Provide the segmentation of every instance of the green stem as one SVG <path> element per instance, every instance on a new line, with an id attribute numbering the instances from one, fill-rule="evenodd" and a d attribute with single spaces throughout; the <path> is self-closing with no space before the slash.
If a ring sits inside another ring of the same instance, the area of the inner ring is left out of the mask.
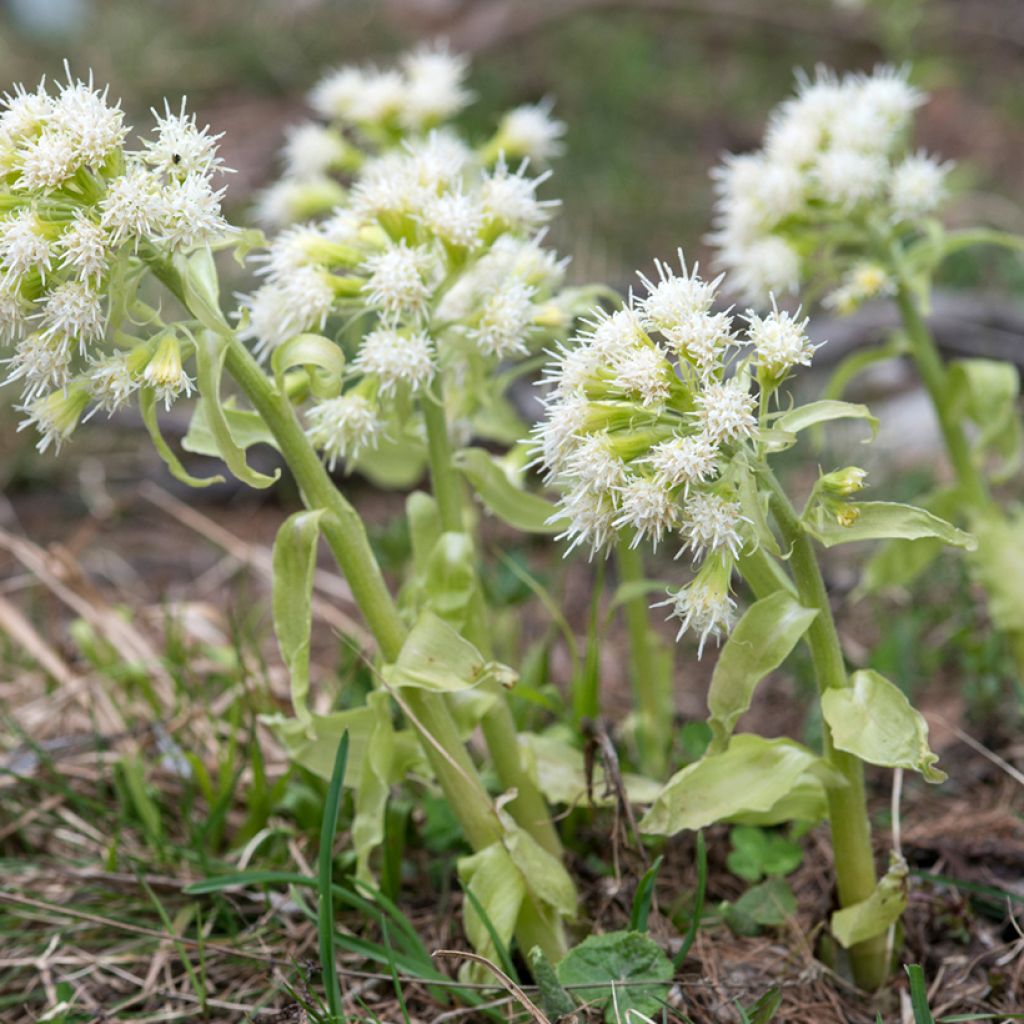
<path id="1" fill-rule="evenodd" d="M 332 514 L 324 519 L 323 533 L 386 660 L 394 661 L 401 649 L 406 632 L 375 559 L 359 515 L 336 488 L 305 435 L 288 400 L 278 393 L 246 348 L 236 338 L 228 342 L 226 367 L 272 432 L 309 508 L 325 508 Z M 461 740 L 455 723 L 443 697 L 408 687 L 401 697 L 424 733 L 421 740 L 433 770 L 473 849 L 481 850 L 501 840 L 502 831 L 491 801 Z M 557 959 L 564 953 L 565 941 L 559 928 L 535 913 L 523 913 L 517 923 L 517 939 L 525 951 L 539 944 L 549 957 Z"/>
<path id="2" fill-rule="evenodd" d="M 868 898 L 875 889 L 877 881 L 866 800 L 862 762 L 855 756 L 835 748 L 827 724 L 823 723 L 823 756 L 826 762 L 842 776 L 846 786 L 829 786 L 827 792 L 839 903 L 845 908 Z M 762 474 L 771 492 L 771 505 L 782 536 L 790 550 L 790 563 L 801 604 L 819 611 L 806 635 L 819 692 L 848 686 L 848 676 L 826 588 L 812 544 L 788 498 L 769 469 Z M 883 934 L 851 947 L 850 955 L 854 976 L 860 986 L 872 991 L 881 986 L 888 974 L 887 937 Z"/>
<path id="3" fill-rule="evenodd" d="M 959 420 L 952 415 L 949 388 L 949 378 L 933 338 L 921 314 L 906 276 L 898 249 L 893 246 L 891 260 L 898 283 L 896 297 L 904 327 L 918 371 L 929 394 L 944 439 L 946 450 L 958 484 L 971 513 L 1002 518 L 1004 514 L 993 498 L 982 473 L 972 456 L 970 445 Z M 1005 635 L 1017 668 L 1018 679 L 1024 680 L 1024 630 L 1007 630 Z"/>
<path id="4" fill-rule="evenodd" d="M 672 675 L 670 671 L 659 671 L 657 638 L 650 626 L 648 603 L 644 593 L 639 592 L 624 602 L 623 610 L 630 644 L 630 667 L 638 720 L 637 735 L 640 765 L 644 772 L 654 778 L 664 778 L 671 739 L 674 714 L 672 695 Z M 623 541 L 617 547 L 617 560 L 621 582 L 625 585 L 640 585 L 646 580 L 643 556 L 640 550 Z"/>
<path id="5" fill-rule="evenodd" d="M 952 415 L 947 374 L 933 339 L 922 317 L 908 283 L 901 273 L 897 263 L 897 277 L 898 281 L 896 298 L 916 366 L 931 400 L 957 481 L 965 497 L 974 508 L 980 511 L 991 506 L 992 501 L 980 471 L 972 457 L 968 440 L 958 419 Z"/>
<path id="6" fill-rule="evenodd" d="M 225 366 L 268 427 L 309 508 L 322 508 L 331 513 L 323 518 L 323 534 L 386 661 L 395 661 L 408 635 L 373 553 L 361 517 L 335 486 L 306 435 L 287 396 L 280 393 L 222 317 L 221 333 L 226 343 Z M 478 852 L 502 840 L 503 832 L 497 814 L 458 733 L 458 729 L 443 696 L 408 687 L 403 696 L 404 705 L 417 726 L 424 752 L 470 845 Z M 525 952 L 539 945 L 548 957 L 557 961 L 565 952 L 566 944 L 560 921 L 547 921 L 531 907 L 525 906 L 516 923 L 516 938 Z M 189 309 L 182 278 L 170 264 L 157 258 L 147 260 L 156 277 Z"/>
<path id="7" fill-rule="evenodd" d="M 561 861 L 563 849 L 545 800 L 522 763 L 515 720 L 504 694 L 499 692 L 493 705 L 481 719 L 481 728 L 501 784 L 505 790 L 515 789 L 517 796 L 507 806 L 515 821 L 546 850 Z M 421 403 L 427 432 L 432 485 L 443 531 L 464 532 L 465 518 L 463 513 L 464 489 L 453 463 L 440 380 L 435 381 L 435 395 L 426 397 Z M 465 631 L 466 637 L 488 657 L 493 653 L 486 617 L 486 609 L 482 598 L 471 602 Z M 475 587 L 479 595 L 481 588 L 478 579 Z"/>

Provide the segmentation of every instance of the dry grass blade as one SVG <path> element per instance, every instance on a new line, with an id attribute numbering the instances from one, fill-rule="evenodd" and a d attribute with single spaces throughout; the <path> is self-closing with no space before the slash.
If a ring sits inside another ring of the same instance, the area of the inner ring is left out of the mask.
<path id="1" fill-rule="evenodd" d="M 439 958 L 462 959 L 481 964 L 494 974 L 500 983 L 509 993 L 531 1016 L 539 1024 L 551 1024 L 548 1019 L 519 985 L 490 960 L 478 954 L 465 951 L 441 949 L 433 952 L 431 956 Z"/>

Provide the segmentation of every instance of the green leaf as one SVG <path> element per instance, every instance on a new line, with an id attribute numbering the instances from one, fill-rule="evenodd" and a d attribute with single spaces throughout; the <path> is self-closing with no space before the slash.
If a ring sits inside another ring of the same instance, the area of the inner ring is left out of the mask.
<path id="1" fill-rule="evenodd" d="M 410 771 L 428 772 L 420 744 L 410 730 L 395 731 L 392 724 L 389 695 L 382 690 L 369 694 L 363 707 L 324 715 L 312 715 L 307 719 L 265 716 L 260 720 L 270 728 L 287 752 L 290 760 L 323 779 L 330 780 L 337 745 L 343 732 L 350 735 L 350 748 L 344 784 L 354 791 L 354 817 L 352 825 L 352 841 L 356 856 L 356 876 L 367 882 L 372 876 L 369 865 L 370 855 L 384 839 L 384 815 L 391 787 L 406 778 Z"/>
<path id="2" fill-rule="evenodd" d="M 985 591 L 989 614 L 995 626 L 1003 632 L 1024 632 L 1024 517 L 1018 509 L 1003 517 L 997 513 L 978 517 L 971 522 L 971 528 L 978 541 L 978 549 L 969 557 L 973 578 Z"/>
<path id="3" fill-rule="evenodd" d="M 408 635 L 395 663 L 384 667 L 383 674 L 388 684 L 396 688 L 410 686 L 435 692 L 453 692 L 474 687 L 486 681 L 496 681 L 505 686 L 511 686 L 515 680 L 515 672 L 506 666 L 486 660 L 476 647 L 460 636 L 457 631 L 431 611 L 425 609 Z"/>
<path id="4" fill-rule="evenodd" d="M 362 452 L 354 460 L 352 464 L 355 469 L 375 486 L 388 490 L 400 490 L 412 487 L 423 477 L 427 464 L 427 451 L 422 439 L 412 435 L 400 424 L 388 421 L 384 427 L 375 447 Z"/>
<path id="5" fill-rule="evenodd" d="M 978 457 L 992 452 L 1002 461 L 993 474 L 996 480 L 1007 480 L 1021 464 L 1022 430 L 1017 406 L 1020 389 L 1019 373 L 1015 365 L 1005 362 L 987 359 L 964 359 L 950 363 L 947 392 L 953 415 L 971 420 L 979 429 L 973 448 Z"/>
<path id="6" fill-rule="evenodd" d="M 320 526 L 325 510 L 318 509 L 294 513 L 282 524 L 275 539 L 272 555 L 273 581 L 272 606 L 275 631 L 281 654 L 290 675 L 292 704 L 296 715 L 300 720 L 309 721 L 311 716 L 307 705 L 312 617 L 311 604 Z"/>
<path id="7" fill-rule="evenodd" d="M 832 913 L 831 928 L 836 939 L 845 949 L 885 933 L 901 916 L 908 903 L 907 865 L 898 854 L 892 854 L 889 870 L 878 883 L 874 891 L 864 900 Z"/>
<path id="8" fill-rule="evenodd" d="M 250 410 L 242 410 L 235 407 L 231 398 L 222 404 L 222 411 L 235 444 L 244 450 L 256 444 L 265 444 L 278 449 L 276 439 L 257 412 Z M 208 403 L 201 397 L 196 403 L 186 436 L 182 442 L 182 447 L 191 453 L 220 458 L 219 449 L 210 425 L 207 411 Z"/>
<path id="9" fill-rule="evenodd" d="M 459 532 L 444 532 L 439 536 L 427 561 L 424 584 L 424 595 L 426 606 L 455 628 L 460 629 L 464 626 L 470 605 L 477 595 L 476 553 L 472 539 L 468 534 Z"/>
<path id="10" fill-rule="evenodd" d="M 415 491 L 406 499 L 406 516 L 408 523 L 414 570 L 425 577 L 429 557 L 442 533 L 437 505 L 433 497 L 421 491 Z"/>
<path id="11" fill-rule="evenodd" d="M 948 545 L 974 550 L 977 542 L 975 538 L 922 508 L 891 502 L 854 502 L 847 505 L 857 515 L 849 525 L 841 525 L 827 508 L 818 503 L 802 520 L 806 529 L 826 547 L 857 541 L 897 538 L 908 540 L 935 538 Z"/>
<path id="12" fill-rule="evenodd" d="M 463 888 L 473 893 L 490 923 L 489 927 L 473 902 L 468 900 L 464 908 L 464 926 L 467 938 L 478 953 L 494 962 L 498 962 L 498 948 L 495 937 L 507 948 L 511 941 L 522 904 L 527 892 L 526 882 L 501 842 L 497 842 L 470 856 L 460 858 L 457 863 L 457 872 Z"/>
<path id="13" fill-rule="evenodd" d="M 914 1016 L 914 1024 L 936 1024 L 928 1003 L 927 985 L 923 970 L 919 964 L 904 966 L 909 979 L 911 1003 Z M 1006 1019 L 1004 1014 L 994 1015 L 988 1015 L 968 1014 L 961 1017 L 943 1017 L 942 1022 L 959 1021 L 976 1021 L 980 1019 Z"/>
<path id="14" fill-rule="evenodd" d="M 219 304 L 219 280 L 211 249 L 207 247 L 189 254 L 179 253 L 173 257 L 173 266 L 181 278 L 186 306 L 207 331 L 217 335 L 222 341 L 233 336 L 233 332 L 226 320 Z"/>
<path id="15" fill-rule="evenodd" d="M 574 999 L 597 1010 L 603 1009 L 607 1024 L 636 1020 L 634 1012 L 657 1020 L 667 999 L 673 974 L 672 963 L 657 944 L 647 936 L 637 932 L 620 931 L 590 936 L 568 953 L 556 967 L 559 983 L 570 988 Z"/>
<path id="16" fill-rule="evenodd" d="M 933 538 L 913 540 L 894 539 L 881 544 L 870 556 L 865 564 L 855 597 L 878 592 L 886 588 L 907 586 L 933 561 L 940 555 L 943 549 L 942 542 Z M 952 520 L 960 514 L 963 500 L 957 487 L 948 487 L 939 489 L 919 499 L 920 506 L 943 519 Z"/>
<path id="17" fill-rule="evenodd" d="M 542 534 L 556 534 L 565 528 L 561 520 L 551 521 L 558 513 L 558 508 L 552 503 L 517 486 L 488 452 L 479 448 L 466 448 L 454 453 L 453 463 L 467 479 L 475 492 L 490 511 L 503 521 L 524 532 Z"/>
<path id="18" fill-rule="evenodd" d="M 946 774 L 933 766 L 939 757 L 928 748 L 928 724 L 899 688 L 879 673 L 866 669 L 854 673 L 847 688 L 829 688 L 821 697 L 822 712 L 836 747 L 875 765 L 906 768 L 920 772 L 927 781 L 937 783 L 945 780 Z"/>
<path id="19" fill-rule="evenodd" d="M 654 889 L 658 873 L 664 861 L 664 855 L 659 855 L 654 862 L 645 872 L 639 881 L 633 899 L 630 917 L 630 931 L 646 932 L 654 893 Z"/>
<path id="20" fill-rule="evenodd" d="M 560 917 L 569 918 L 575 917 L 577 910 L 577 897 L 575 885 L 560 859 L 548 852 L 527 832 L 518 826 L 507 812 L 498 811 L 504 828 L 504 844 L 513 863 L 522 874 L 529 892 L 557 913 Z"/>
<path id="21" fill-rule="evenodd" d="M 524 733 L 520 738 L 520 743 L 529 758 L 538 786 L 548 802 L 570 806 L 584 805 L 588 803 L 584 755 L 567 740 L 552 734 Z M 656 799 L 661 787 L 655 780 L 627 772 L 621 778 L 631 804 L 646 804 Z M 606 782 L 603 766 L 595 765 L 593 771 L 593 801 L 596 806 L 614 806 L 615 794 L 606 794 Z"/>
<path id="22" fill-rule="evenodd" d="M 722 649 L 714 670 L 708 696 L 709 720 L 713 733 L 712 752 L 722 751 L 740 716 L 749 709 L 753 693 L 759 682 L 782 663 L 796 645 L 816 616 L 817 610 L 804 608 L 789 592 L 780 590 L 758 601 L 749 608 L 736 625 Z"/>
<path id="23" fill-rule="evenodd" d="M 797 908 L 796 900 L 790 887 L 783 878 L 772 878 L 749 889 L 734 903 L 724 903 L 721 908 L 723 918 L 732 930 L 738 934 L 750 936 L 758 934 L 762 928 L 783 926 L 795 913 Z"/>
<path id="24" fill-rule="evenodd" d="M 304 332 L 289 339 L 274 349 L 271 359 L 271 363 L 278 389 L 284 393 L 284 374 L 293 367 L 303 367 L 309 372 L 311 392 L 318 398 L 327 399 L 337 397 L 341 392 L 345 367 L 345 355 L 338 344 L 321 335 Z"/>
<path id="25" fill-rule="evenodd" d="M 788 795 L 807 773 L 827 773 L 827 768 L 818 756 L 799 744 L 784 738 L 770 740 L 753 734 L 735 734 L 725 751 L 708 755 L 678 772 L 670 779 L 640 823 L 640 830 L 648 834 L 673 835 L 685 829 L 694 830 L 750 812 L 769 812 Z"/>
<path id="26" fill-rule="evenodd" d="M 750 826 L 736 826 L 731 830 L 730 837 L 732 849 L 727 858 L 727 865 L 734 874 L 750 882 L 758 882 L 762 877 L 783 876 L 798 868 L 803 858 L 803 851 L 799 844 L 777 832 Z"/>
<path id="27" fill-rule="evenodd" d="M 789 791 L 767 811 L 746 811 L 732 815 L 729 820 L 734 824 L 755 826 L 765 828 L 789 822 L 800 822 L 815 823 L 828 818 L 828 804 L 822 773 L 816 767 L 800 776 Z"/>
<path id="28" fill-rule="evenodd" d="M 341 1016 L 341 999 L 335 953 L 335 922 L 333 896 L 333 850 L 349 748 L 349 738 L 347 732 L 342 734 L 338 745 L 323 814 L 318 855 L 318 932 L 321 966 L 329 1010 L 336 1019 Z"/>
<path id="29" fill-rule="evenodd" d="M 200 488 L 223 482 L 225 478 L 220 474 L 201 478 L 193 476 L 186 471 L 180 460 L 167 443 L 160 430 L 156 405 L 157 399 L 154 389 L 142 388 L 139 394 L 139 403 L 140 413 L 156 450 L 175 479 L 192 487 Z"/>
<path id="30" fill-rule="evenodd" d="M 776 417 L 771 427 L 775 430 L 796 434 L 812 426 L 841 419 L 859 419 L 869 423 L 872 439 L 877 434 L 878 422 L 866 405 L 826 399 L 808 403 L 783 413 Z"/>
<path id="31" fill-rule="evenodd" d="M 781 556 L 781 550 L 769 523 L 767 511 L 768 495 L 760 491 L 757 485 L 757 480 L 753 472 L 745 471 L 738 474 L 738 484 L 737 495 L 740 503 L 742 515 L 748 520 L 757 545 L 776 557 Z"/>
<path id="32" fill-rule="evenodd" d="M 237 444 L 231 432 L 220 396 L 220 385 L 227 348 L 225 338 L 208 330 L 199 332 L 196 342 L 197 379 L 200 393 L 207 403 L 206 413 L 208 426 L 213 438 L 218 454 L 237 478 L 248 485 L 260 489 L 269 487 L 279 479 L 281 470 L 277 469 L 272 477 L 251 469 L 246 462 L 244 449 Z"/>
<path id="33" fill-rule="evenodd" d="M 764 993 L 747 1012 L 747 1024 L 770 1024 L 781 1006 L 782 996 L 780 988 L 775 987 Z"/>

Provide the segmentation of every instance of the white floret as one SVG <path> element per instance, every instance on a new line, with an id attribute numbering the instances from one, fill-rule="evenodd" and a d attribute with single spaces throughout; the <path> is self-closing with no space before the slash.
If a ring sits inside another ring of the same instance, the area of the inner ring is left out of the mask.
<path id="1" fill-rule="evenodd" d="M 432 344 L 429 337 L 422 331 L 403 333 L 387 328 L 370 332 L 363 340 L 353 366 L 356 371 L 376 377 L 380 385 L 380 394 L 385 397 L 391 397 L 400 386 L 407 386 L 413 391 L 419 391 L 429 383 L 436 371 Z"/>
<path id="2" fill-rule="evenodd" d="M 756 401 L 755 396 L 749 393 L 743 382 L 735 377 L 725 382 L 708 382 L 697 396 L 698 416 L 704 430 L 717 444 L 745 439 L 753 436 L 757 423 L 754 411 Z"/>

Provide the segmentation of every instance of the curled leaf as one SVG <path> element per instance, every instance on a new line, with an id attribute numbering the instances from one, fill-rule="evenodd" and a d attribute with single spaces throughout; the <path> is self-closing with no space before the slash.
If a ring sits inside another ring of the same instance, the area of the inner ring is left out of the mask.
<path id="1" fill-rule="evenodd" d="M 160 430 L 156 405 L 157 401 L 155 392 L 150 388 L 143 388 L 139 394 L 139 403 L 140 413 L 156 450 L 175 479 L 192 487 L 200 488 L 223 482 L 225 478 L 221 475 L 199 478 L 188 473 L 178 457 L 170 447 Z"/>
<path id="2" fill-rule="evenodd" d="M 336 397 L 341 391 L 345 366 L 345 356 L 339 345 L 324 336 L 310 333 L 303 333 L 290 338 L 272 351 L 271 363 L 278 389 L 284 393 L 284 375 L 290 369 L 303 366 L 309 373 L 311 391 L 317 398 L 328 399 Z"/>
<path id="3" fill-rule="evenodd" d="M 324 509 L 296 512 L 282 524 L 275 539 L 272 555 L 273 579 L 272 604 L 275 632 L 281 653 L 290 675 L 293 708 L 298 719 L 309 721 L 310 715 L 307 704 L 312 613 L 311 606 L 317 547 Z"/>
<path id="4" fill-rule="evenodd" d="M 262 489 L 270 486 L 280 478 L 279 468 L 272 477 L 258 472 L 248 466 L 243 448 L 235 441 L 226 417 L 220 394 L 221 379 L 227 348 L 225 338 L 209 330 L 198 332 L 196 340 L 196 359 L 199 390 L 206 403 L 207 422 L 219 455 L 238 479 L 252 487 Z"/>
<path id="5" fill-rule="evenodd" d="M 409 686 L 436 692 L 455 692 L 471 688 L 493 680 L 503 686 L 512 686 L 516 678 L 514 671 L 508 667 L 485 659 L 475 646 L 465 639 L 445 621 L 429 610 L 424 610 L 410 632 L 395 663 L 384 667 L 383 675 L 388 684 L 395 687 Z"/>
<path id="6" fill-rule="evenodd" d="M 867 899 L 832 913 L 831 928 L 836 939 L 845 949 L 885 933 L 900 917 L 908 904 L 907 880 L 909 867 L 900 855 L 893 853 L 891 857 L 890 868 Z"/>
<path id="7" fill-rule="evenodd" d="M 773 429 L 794 434 L 816 425 L 841 419 L 859 419 L 869 423 L 872 438 L 877 434 L 878 420 L 865 405 L 836 400 L 826 399 L 806 404 L 780 414 L 773 422 Z"/>
<path id="8" fill-rule="evenodd" d="M 453 457 L 454 464 L 466 478 L 485 506 L 501 520 L 525 532 L 540 534 L 552 534 L 560 532 L 564 527 L 552 519 L 557 516 L 558 508 L 552 503 L 517 486 L 488 452 L 480 448 L 466 448 L 455 453 Z"/>

